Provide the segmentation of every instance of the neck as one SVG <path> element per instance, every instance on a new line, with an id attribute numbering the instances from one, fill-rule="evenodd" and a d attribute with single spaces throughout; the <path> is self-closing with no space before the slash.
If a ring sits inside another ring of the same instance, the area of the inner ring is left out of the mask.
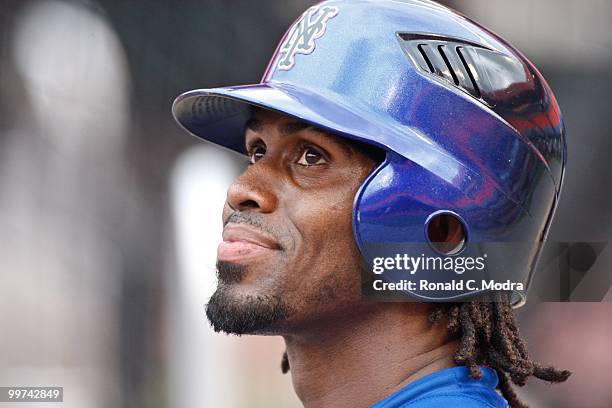
<path id="1" fill-rule="evenodd" d="M 284 336 L 287 349 L 294 388 L 305 407 L 353 407 L 368 406 L 395 392 L 414 380 L 435 371 L 455 365 L 452 357 L 457 347 L 456 341 L 449 341 L 444 322 L 433 324 L 428 321 L 429 306 L 420 302 L 370 304 L 363 312 L 353 313 L 351 318 L 338 319 L 308 328 L 308 332 Z"/>

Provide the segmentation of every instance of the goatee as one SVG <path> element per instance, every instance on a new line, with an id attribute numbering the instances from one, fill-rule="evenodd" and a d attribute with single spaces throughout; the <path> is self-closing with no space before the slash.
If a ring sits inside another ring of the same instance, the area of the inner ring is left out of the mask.
<path id="1" fill-rule="evenodd" d="M 272 328 L 287 318 L 289 314 L 288 309 L 279 296 L 273 295 L 237 295 L 231 287 L 240 281 L 245 272 L 245 267 L 226 262 L 217 262 L 217 272 L 220 284 L 206 306 L 206 315 L 213 328 L 217 332 L 240 335 L 245 334 L 260 334 L 271 333 Z"/>

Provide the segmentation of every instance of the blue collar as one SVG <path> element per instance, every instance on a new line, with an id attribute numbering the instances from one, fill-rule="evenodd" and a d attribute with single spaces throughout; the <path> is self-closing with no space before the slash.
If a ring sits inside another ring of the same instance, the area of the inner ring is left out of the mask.
<path id="1" fill-rule="evenodd" d="M 429 374 L 410 383 L 403 388 L 373 405 L 372 408 L 393 408 L 402 407 L 422 400 L 418 407 L 456 406 L 450 404 L 470 400 L 474 400 L 480 402 L 482 406 L 502 407 L 507 406 L 506 402 L 495 390 L 498 383 L 498 379 L 496 371 L 490 368 L 480 367 L 482 374 L 482 378 L 478 380 L 470 377 L 468 368 L 464 366 L 448 368 Z"/>

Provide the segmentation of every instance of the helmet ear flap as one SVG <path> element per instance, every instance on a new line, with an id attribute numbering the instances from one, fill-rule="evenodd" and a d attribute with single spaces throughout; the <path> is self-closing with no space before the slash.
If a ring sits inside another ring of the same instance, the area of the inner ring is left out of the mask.
<path id="1" fill-rule="evenodd" d="M 505 224 L 503 216 L 514 212 L 515 204 L 503 201 L 508 205 L 495 210 L 472 198 L 462 189 L 393 151 L 389 151 L 385 160 L 365 180 L 356 194 L 353 209 L 353 228 L 355 239 L 367 269 L 372 273 L 367 279 L 373 278 L 372 288 L 364 289 L 364 294 L 378 297 L 384 293 L 394 297 L 402 293 L 416 299 L 428 301 L 454 301 L 492 290 L 503 290 L 483 286 L 482 282 L 517 282 L 508 290 L 523 291 L 527 284 L 530 258 L 524 256 L 533 246 L 533 242 L 495 242 L 500 225 L 508 229 L 510 224 L 521 230 L 533 223 L 527 215 L 516 218 L 521 222 Z M 374 293 L 369 290 L 382 286 L 381 282 L 392 284 L 396 288 Z M 523 295 L 517 292 L 512 301 L 519 304 Z M 519 206 L 515 208 L 524 215 Z"/>

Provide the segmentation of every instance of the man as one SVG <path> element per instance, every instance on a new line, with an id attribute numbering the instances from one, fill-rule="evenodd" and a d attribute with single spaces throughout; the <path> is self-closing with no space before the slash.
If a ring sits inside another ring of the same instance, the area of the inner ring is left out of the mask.
<path id="1" fill-rule="evenodd" d="M 552 382 L 564 381 L 571 373 L 533 363 L 519 335 L 512 308 L 525 301 L 525 292 L 558 199 L 565 161 L 563 128 L 557 104 L 543 78 L 525 58 L 498 37 L 448 9 L 428 1 L 340 1 L 328 1 L 308 9 L 288 30 L 259 85 L 191 91 L 178 97 L 172 109 L 177 122 L 193 134 L 249 156 L 249 166 L 229 189 L 223 215 L 223 240 L 218 249 L 218 287 L 207 306 L 207 315 L 215 330 L 236 334 L 283 335 L 287 348 L 282 364 L 284 373 L 291 369 L 294 389 L 306 407 L 485 407 L 522 406 L 510 384 L 522 386 L 531 375 Z M 404 302 L 376 302 L 372 290 L 384 284 L 401 295 Z M 476 277 L 512 280 L 512 290 L 494 290 L 489 286 L 471 286 Z M 416 277 L 425 277 L 437 290 L 416 284 Z M 519 242 L 511 246 L 490 245 L 508 241 Z M 373 269 L 382 260 L 383 272 Z"/>

